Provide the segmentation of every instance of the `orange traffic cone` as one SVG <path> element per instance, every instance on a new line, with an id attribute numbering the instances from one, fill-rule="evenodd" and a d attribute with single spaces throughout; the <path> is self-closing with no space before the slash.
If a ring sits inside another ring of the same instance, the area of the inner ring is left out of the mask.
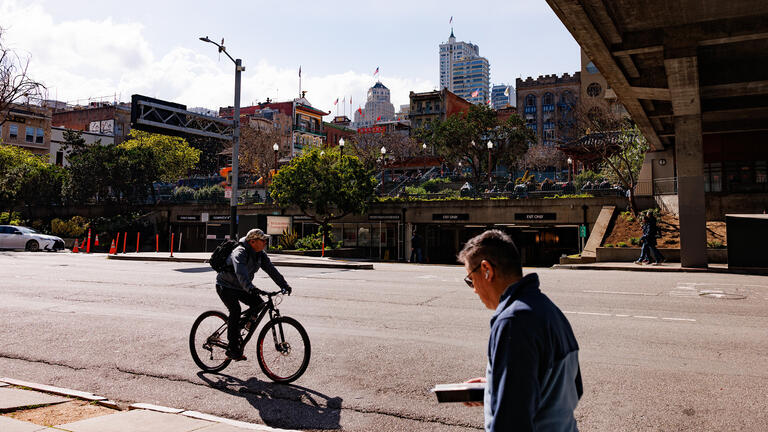
<path id="1" fill-rule="evenodd" d="M 95 246 L 99 246 L 99 237 L 97 233 L 95 236 Z"/>
<path id="2" fill-rule="evenodd" d="M 115 240 L 113 239 L 111 243 L 110 250 L 109 249 L 109 254 L 116 254 L 117 252 L 116 246 L 115 244 Z"/>
<path id="3" fill-rule="evenodd" d="M 78 239 L 76 239 L 74 245 L 72 249 L 72 253 L 78 253 L 79 251 L 79 244 Z"/>

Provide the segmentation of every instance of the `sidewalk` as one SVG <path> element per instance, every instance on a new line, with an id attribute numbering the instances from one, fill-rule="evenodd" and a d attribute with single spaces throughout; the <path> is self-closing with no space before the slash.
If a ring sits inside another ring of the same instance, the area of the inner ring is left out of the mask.
<path id="1" fill-rule="evenodd" d="M 269 257 L 275 266 L 292 267 L 328 268 L 343 269 L 366 270 L 373 270 L 374 266 L 370 263 L 363 263 L 336 259 L 283 254 L 269 254 Z M 115 255 L 107 255 L 107 259 L 145 261 L 176 262 L 182 262 L 205 263 L 210 256 L 211 252 L 174 252 L 173 257 L 171 257 L 169 252 L 146 252 L 130 253 L 119 253 Z"/>
<path id="2" fill-rule="evenodd" d="M 270 432 L 298 432 L 218 417 L 198 412 L 140 403 L 131 404 L 127 410 L 122 410 L 117 403 L 90 393 L 22 381 L 9 378 L 0 378 L 0 431 L 5 432 L 127 432 L 159 431 L 168 432 L 240 432 L 248 430 Z M 60 419 L 64 423 L 59 424 L 56 419 Z"/>
<path id="3" fill-rule="evenodd" d="M 582 270 L 607 270 L 630 271 L 653 272 L 680 272 L 703 273 L 745 273 L 742 271 L 735 271 L 728 268 L 727 264 L 709 264 L 708 268 L 692 268 L 682 267 L 680 263 L 665 263 L 658 266 L 648 265 L 638 265 L 631 262 L 598 262 L 600 263 L 582 264 L 556 264 L 551 268 L 555 269 Z"/>

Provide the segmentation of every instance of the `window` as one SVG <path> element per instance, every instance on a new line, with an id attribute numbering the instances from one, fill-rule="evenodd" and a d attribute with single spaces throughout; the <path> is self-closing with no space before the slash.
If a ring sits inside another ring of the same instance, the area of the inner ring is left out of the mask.
<path id="1" fill-rule="evenodd" d="M 33 143 L 34 141 L 35 129 L 36 128 L 27 126 L 26 129 L 26 134 L 25 138 L 26 142 Z"/>
<path id="2" fill-rule="evenodd" d="M 14 140 L 18 138 L 18 125 L 14 124 L 11 124 L 9 127 L 9 139 L 13 139 Z"/>
<path id="3" fill-rule="evenodd" d="M 599 71 L 596 67 L 592 61 L 591 61 L 586 65 L 585 69 L 591 74 L 594 74 L 599 72 Z"/>
<path id="4" fill-rule="evenodd" d="M 63 164 L 63 160 L 64 154 L 63 156 L 63 151 L 57 151 L 56 154 L 55 164 L 58 166 L 62 166 Z"/>
<path id="5" fill-rule="evenodd" d="M 36 138 L 35 142 L 38 144 L 43 144 L 44 142 L 44 130 L 41 128 L 37 128 L 36 131 Z"/>
<path id="6" fill-rule="evenodd" d="M 587 88 L 587 94 L 591 97 L 596 97 L 600 95 L 602 91 L 602 86 L 598 83 L 594 82 L 590 84 L 589 84 Z"/>

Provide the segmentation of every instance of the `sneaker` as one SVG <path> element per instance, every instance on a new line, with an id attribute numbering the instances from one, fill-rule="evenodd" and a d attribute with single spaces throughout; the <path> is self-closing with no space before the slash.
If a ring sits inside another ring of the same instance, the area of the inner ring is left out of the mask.
<path id="1" fill-rule="evenodd" d="M 642 265 L 643 262 L 639 260 L 632 262 L 637 265 Z"/>
<path id="2" fill-rule="evenodd" d="M 226 353 L 227 358 L 234 361 L 243 361 L 247 360 L 247 357 L 243 354 L 235 354 L 228 350 Z"/>

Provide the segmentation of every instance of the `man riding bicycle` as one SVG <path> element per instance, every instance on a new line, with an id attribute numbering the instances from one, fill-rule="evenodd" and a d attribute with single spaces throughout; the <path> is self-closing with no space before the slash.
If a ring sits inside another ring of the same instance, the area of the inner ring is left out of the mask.
<path id="1" fill-rule="evenodd" d="M 217 274 L 216 281 L 216 289 L 217 293 L 229 311 L 227 332 L 228 342 L 227 356 L 234 361 L 247 360 L 242 351 L 239 322 L 241 311 L 240 301 L 249 306 L 254 313 L 260 309 L 264 302 L 258 294 L 266 294 L 254 286 L 252 280 L 259 268 L 263 269 L 280 288 L 282 293 L 290 294 L 292 290 L 284 278 L 271 262 L 265 250 L 269 236 L 259 229 L 252 229 L 242 238 L 226 260 L 227 265 L 233 266 Z"/>

